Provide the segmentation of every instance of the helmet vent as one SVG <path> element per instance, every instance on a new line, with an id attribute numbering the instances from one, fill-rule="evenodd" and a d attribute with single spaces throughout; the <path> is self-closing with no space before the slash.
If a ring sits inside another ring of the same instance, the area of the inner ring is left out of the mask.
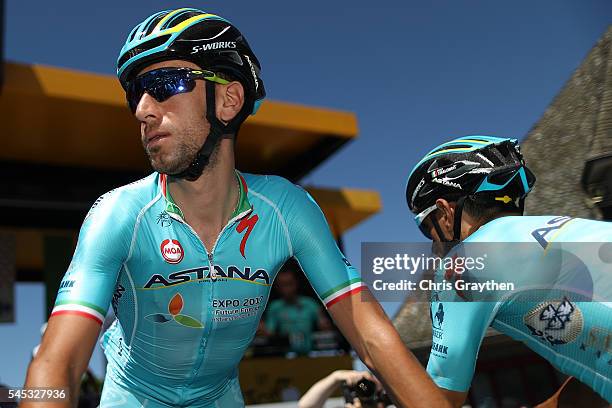
<path id="1" fill-rule="evenodd" d="M 150 40 L 143 43 L 131 49 L 124 54 L 118 62 L 118 66 L 121 67 L 126 62 L 133 57 L 143 52 L 164 44 L 168 39 L 171 35 L 163 35 Z"/>
<path id="2" fill-rule="evenodd" d="M 202 15 L 202 11 L 192 9 L 188 9 L 183 11 L 172 17 L 163 25 L 162 29 L 166 29 L 171 28 L 193 17 L 197 16 Z"/>
<path id="3" fill-rule="evenodd" d="M 430 153 L 431 154 L 433 154 L 444 150 L 451 149 L 473 149 L 473 146 L 466 144 L 453 144 L 449 146 L 443 146 L 436 150 Z"/>

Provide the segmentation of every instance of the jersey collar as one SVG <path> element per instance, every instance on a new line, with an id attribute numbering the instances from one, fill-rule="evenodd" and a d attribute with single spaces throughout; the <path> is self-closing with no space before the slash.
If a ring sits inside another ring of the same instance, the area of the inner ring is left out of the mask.
<path id="1" fill-rule="evenodd" d="M 231 216 L 229 223 L 230 223 L 245 216 L 251 212 L 253 208 L 248 199 L 248 187 L 246 181 L 239 171 L 235 170 L 236 177 L 239 185 L 239 195 L 238 204 Z M 159 179 L 159 183 L 161 191 L 166 203 L 166 211 L 169 215 L 171 217 L 181 222 L 184 222 L 184 215 L 182 211 L 172 198 L 168 189 L 168 178 L 166 174 L 160 174 Z"/>

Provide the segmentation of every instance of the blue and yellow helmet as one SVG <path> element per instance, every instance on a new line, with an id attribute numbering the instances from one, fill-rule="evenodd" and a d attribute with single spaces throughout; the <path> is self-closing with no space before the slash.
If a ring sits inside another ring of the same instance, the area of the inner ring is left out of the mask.
<path id="1" fill-rule="evenodd" d="M 439 145 L 428 153 L 414 166 L 408 178 L 406 189 L 406 198 L 409 208 L 414 213 L 418 227 L 436 207 L 436 199 L 442 198 L 450 202 L 455 201 L 462 197 L 470 197 L 477 201 L 510 206 L 522 210 L 522 200 L 531 190 L 535 182 L 535 176 L 525 165 L 517 139 L 502 138 L 487 136 L 464 136 Z"/>
<path id="2" fill-rule="evenodd" d="M 148 65 L 165 60 L 177 59 L 190 61 L 209 71 L 227 74 L 230 78 L 240 81 L 245 89 L 246 99 L 250 104 L 250 113 L 254 113 L 265 96 L 264 84 L 260 76 L 261 66 L 246 39 L 235 26 L 222 17 L 192 8 L 181 8 L 174 10 L 165 10 L 152 15 L 140 23 L 130 32 L 117 60 L 117 74 L 122 86 L 125 90 L 129 81 L 136 76 L 138 72 Z"/>

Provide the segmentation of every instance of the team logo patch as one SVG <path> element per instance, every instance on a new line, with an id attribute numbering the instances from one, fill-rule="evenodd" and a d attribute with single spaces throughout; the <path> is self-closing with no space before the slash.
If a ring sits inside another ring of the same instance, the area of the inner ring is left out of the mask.
<path id="1" fill-rule="evenodd" d="M 160 248 L 162 256 L 167 263 L 173 264 L 177 264 L 181 262 L 184 256 L 184 251 L 179 241 L 172 239 L 166 239 L 161 243 Z"/>
<path id="2" fill-rule="evenodd" d="M 242 256 L 246 259 L 245 253 L 245 249 L 246 243 L 255 225 L 259 219 L 258 215 L 254 214 L 243 218 L 237 226 L 235 230 L 239 233 L 243 233 L 246 229 L 246 231 L 242 238 L 240 245 L 240 252 Z"/>
<path id="3" fill-rule="evenodd" d="M 570 302 L 566 297 L 561 300 L 542 303 L 525 315 L 523 319 L 524 323 L 531 332 L 532 335 L 554 346 L 570 343 L 576 340 L 583 331 L 584 321 L 582 313 L 576 305 Z"/>
<path id="4" fill-rule="evenodd" d="M 147 320 L 154 323 L 161 324 L 173 321 L 184 327 L 195 328 L 202 328 L 204 327 L 203 323 L 193 317 L 181 313 L 184 306 L 184 300 L 180 293 L 176 293 L 171 299 L 168 305 L 168 314 L 162 313 L 156 313 L 145 316 Z"/>
<path id="5" fill-rule="evenodd" d="M 155 222 L 163 227 L 167 227 L 171 225 L 172 223 L 172 219 L 166 211 L 162 211 L 158 216 Z"/>
<path id="6" fill-rule="evenodd" d="M 442 325 L 444 320 L 444 310 L 443 305 L 444 304 L 440 303 L 434 317 L 434 327 L 438 329 L 442 329 Z"/>

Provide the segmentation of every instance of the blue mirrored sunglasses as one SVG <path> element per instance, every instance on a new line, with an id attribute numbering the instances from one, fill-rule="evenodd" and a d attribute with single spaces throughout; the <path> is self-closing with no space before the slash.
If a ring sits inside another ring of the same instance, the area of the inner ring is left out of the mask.
<path id="1" fill-rule="evenodd" d="M 190 68 L 162 68 L 149 71 L 135 78 L 127 84 L 126 97 L 130 109 L 134 114 L 141 99 L 145 92 L 154 98 L 157 102 L 162 102 L 177 94 L 191 92 L 196 86 L 195 80 L 200 79 L 206 80 L 222 84 L 227 84 L 230 82 L 219 77 L 213 71 L 202 70 L 198 70 Z"/>

